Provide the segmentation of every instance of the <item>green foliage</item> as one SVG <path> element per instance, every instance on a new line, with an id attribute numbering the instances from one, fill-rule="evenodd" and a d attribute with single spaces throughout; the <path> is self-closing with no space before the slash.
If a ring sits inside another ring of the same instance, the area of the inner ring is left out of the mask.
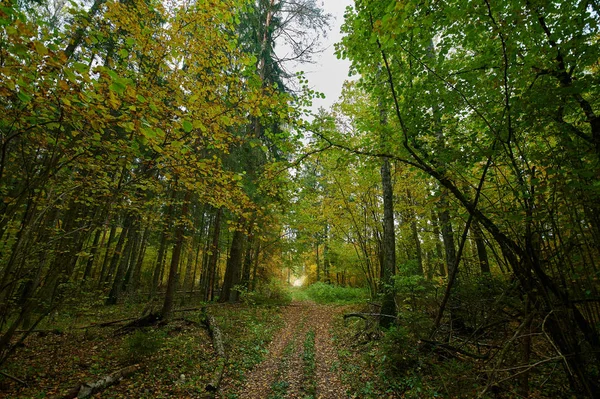
<path id="1" fill-rule="evenodd" d="M 418 339 L 412 331 L 409 326 L 392 326 L 385 334 L 382 340 L 382 353 L 381 362 L 386 366 L 385 368 L 393 373 L 402 373 L 418 366 L 420 361 L 418 349 Z"/>
<path id="2" fill-rule="evenodd" d="M 289 387 L 289 383 L 290 382 L 277 380 L 278 381 L 273 382 L 271 386 L 272 393 L 269 397 L 269 399 L 282 399 L 286 397 L 287 391 Z"/>
<path id="3" fill-rule="evenodd" d="M 137 362 L 158 352 L 165 344 L 166 335 L 163 331 L 151 329 L 138 329 L 124 340 L 123 355 L 127 361 Z"/>
<path id="4" fill-rule="evenodd" d="M 307 332 L 303 348 L 303 354 L 302 356 L 304 364 L 304 390 L 307 395 L 304 399 L 314 398 L 316 394 L 316 386 L 315 373 L 316 369 L 315 356 L 315 332 L 313 328 Z"/>
<path id="5" fill-rule="evenodd" d="M 325 303 L 336 303 L 340 304 L 345 303 L 353 303 L 362 302 L 368 298 L 368 293 L 366 289 L 362 288 L 343 287 L 324 283 L 322 282 L 318 282 L 313 284 L 306 289 L 306 294 L 308 298 L 318 303 L 324 304 Z"/>
<path id="6" fill-rule="evenodd" d="M 260 282 L 255 291 L 241 290 L 241 299 L 244 303 L 258 305 L 256 304 L 279 305 L 284 305 L 289 304 L 292 300 L 292 295 L 284 284 L 279 280 L 275 278 L 271 278 L 268 282 Z"/>
<path id="7" fill-rule="evenodd" d="M 424 276 L 416 275 L 396 275 L 394 278 L 394 290 L 402 303 L 404 304 L 403 310 L 410 310 L 416 312 L 420 311 L 434 304 L 436 294 L 439 287 L 434 282 L 425 280 Z"/>

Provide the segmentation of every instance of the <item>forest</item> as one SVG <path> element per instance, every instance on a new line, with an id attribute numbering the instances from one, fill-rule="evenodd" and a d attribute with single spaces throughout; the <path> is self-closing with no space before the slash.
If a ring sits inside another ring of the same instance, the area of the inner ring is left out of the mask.
<path id="1" fill-rule="evenodd" d="M 336 55 L 352 65 L 339 97 L 331 107 L 315 109 L 312 102 L 325 96 L 303 71 L 318 61 L 335 18 L 316 0 L 0 0 L 0 259 L 0 398 L 600 398 L 600 3 L 596 0 L 354 0 L 341 17 L 342 40 L 335 44 Z"/>

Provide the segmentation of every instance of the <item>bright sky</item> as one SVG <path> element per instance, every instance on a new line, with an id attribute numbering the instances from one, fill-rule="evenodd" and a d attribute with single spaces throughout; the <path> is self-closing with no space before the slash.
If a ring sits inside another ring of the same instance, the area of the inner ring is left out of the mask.
<path id="1" fill-rule="evenodd" d="M 310 84 L 312 88 L 326 95 L 326 99 L 315 99 L 313 102 L 313 110 L 315 111 L 320 107 L 328 109 L 333 103 L 337 101 L 340 95 L 344 81 L 348 78 L 348 72 L 350 64 L 347 60 L 338 60 L 335 55 L 334 43 L 341 41 L 342 36 L 340 32 L 340 28 L 343 22 L 343 18 L 346 7 L 354 4 L 353 0 L 323 0 L 322 7 L 326 13 L 332 14 L 334 19 L 331 22 L 331 30 L 327 37 L 322 40 L 325 51 L 315 58 L 316 64 L 303 65 L 298 68 L 305 72 Z"/>

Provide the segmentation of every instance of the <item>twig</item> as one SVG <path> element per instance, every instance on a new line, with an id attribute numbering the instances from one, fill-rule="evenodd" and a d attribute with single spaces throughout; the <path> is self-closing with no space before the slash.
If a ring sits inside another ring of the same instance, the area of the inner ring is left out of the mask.
<path id="1" fill-rule="evenodd" d="M 541 328 L 543 332 L 547 339 L 554 348 L 558 354 L 562 359 L 563 360 L 568 371 L 572 377 L 573 373 L 570 367 L 566 358 L 561 352 L 554 342 L 548 335 L 545 330 L 545 324 L 548 318 L 554 311 L 555 310 L 551 310 L 545 317 L 542 324 Z"/>
<path id="2" fill-rule="evenodd" d="M 6 377 L 27 387 L 29 387 L 29 386 L 26 381 L 21 380 L 18 378 L 6 373 L 2 371 L 0 371 L 0 375 L 2 375 Z"/>
<path id="3" fill-rule="evenodd" d="M 451 345 L 435 341 L 423 339 L 420 340 L 425 343 L 434 347 L 439 347 L 449 351 L 455 352 L 472 358 L 477 359 L 485 360 L 489 358 L 489 352 L 484 355 L 480 355 L 469 352 L 460 348 L 455 347 Z"/>

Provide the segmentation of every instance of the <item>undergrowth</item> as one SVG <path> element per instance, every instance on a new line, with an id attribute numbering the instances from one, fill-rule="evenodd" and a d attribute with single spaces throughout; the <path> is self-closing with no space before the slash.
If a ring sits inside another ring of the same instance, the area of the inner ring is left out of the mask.
<path id="1" fill-rule="evenodd" d="M 260 282 L 254 291 L 249 291 L 244 288 L 240 288 L 242 302 L 251 305 L 288 305 L 293 299 L 291 294 L 285 285 L 279 280 L 273 278 L 266 282 Z"/>
<path id="2" fill-rule="evenodd" d="M 310 399 L 315 398 L 317 385 L 315 378 L 316 367 L 315 358 L 315 329 L 311 329 L 307 332 L 303 347 L 303 355 L 302 355 L 304 366 L 304 390 L 307 396 L 304 399 Z"/>
<path id="3" fill-rule="evenodd" d="M 347 304 L 364 302 L 368 297 L 368 291 L 363 288 L 343 287 L 321 282 L 317 282 L 306 288 L 295 288 L 291 290 L 292 296 L 295 300 L 304 301 L 313 301 L 322 304 Z"/>
<path id="4" fill-rule="evenodd" d="M 521 322 L 510 318 L 510 314 L 519 314 L 523 311 L 518 288 L 509 282 L 498 279 L 463 276 L 454 288 L 440 327 L 433 333 L 433 322 L 439 308 L 443 285 L 417 277 L 399 275 L 395 281 L 397 316 L 395 325 L 387 330 L 379 329 L 376 319 L 369 319 L 369 324 L 360 319 L 339 320 L 334 331 L 344 381 L 354 397 L 367 398 L 393 397 L 418 399 L 425 398 L 460 398 L 505 399 L 518 397 L 522 384 L 520 376 L 524 370 L 529 371 L 528 388 L 530 398 L 570 398 L 568 382 L 560 371 L 560 361 L 553 359 L 554 349 L 543 334 L 543 317 L 539 316 L 532 322 L 531 333 L 522 336 L 530 336 L 532 348 L 529 359 L 522 361 L 523 337 L 514 335 Z M 377 311 L 354 305 L 353 312 L 373 313 Z"/>
<path id="5" fill-rule="evenodd" d="M 84 382 L 94 382 L 104 376 L 129 365 L 138 363 L 143 366 L 140 371 L 98 394 L 100 398 L 129 398 L 204 397 L 206 384 L 211 380 L 217 360 L 207 330 L 201 326 L 202 311 L 185 312 L 185 319 L 175 320 L 163 326 L 137 330 L 126 334 L 118 333 L 119 324 L 105 328 L 91 327 L 84 329 L 66 328 L 50 334 L 32 334 L 15 353 L 13 359 L 3 371 L 24 380 L 29 386 L 24 386 L 0 376 L 0 397 L 15 398 L 63 397 L 68 390 Z M 223 333 L 228 362 L 222 389 L 227 392 L 235 392 L 243 383 L 246 372 L 264 359 L 266 348 L 274 333 L 281 325 L 278 306 L 217 305 L 209 307 Z M 112 307 L 110 314 L 103 315 L 102 319 L 124 319 L 139 314 L 139 310 L 131 311 L 131 307 L 125 304 Z M 72 313 L 54 315 L 55 325 L 62 326 L 75 317 Z M 56 328 L 49 319 L 44 328 Z M 88 322 L 80 316 L 80 322 Z"/>

